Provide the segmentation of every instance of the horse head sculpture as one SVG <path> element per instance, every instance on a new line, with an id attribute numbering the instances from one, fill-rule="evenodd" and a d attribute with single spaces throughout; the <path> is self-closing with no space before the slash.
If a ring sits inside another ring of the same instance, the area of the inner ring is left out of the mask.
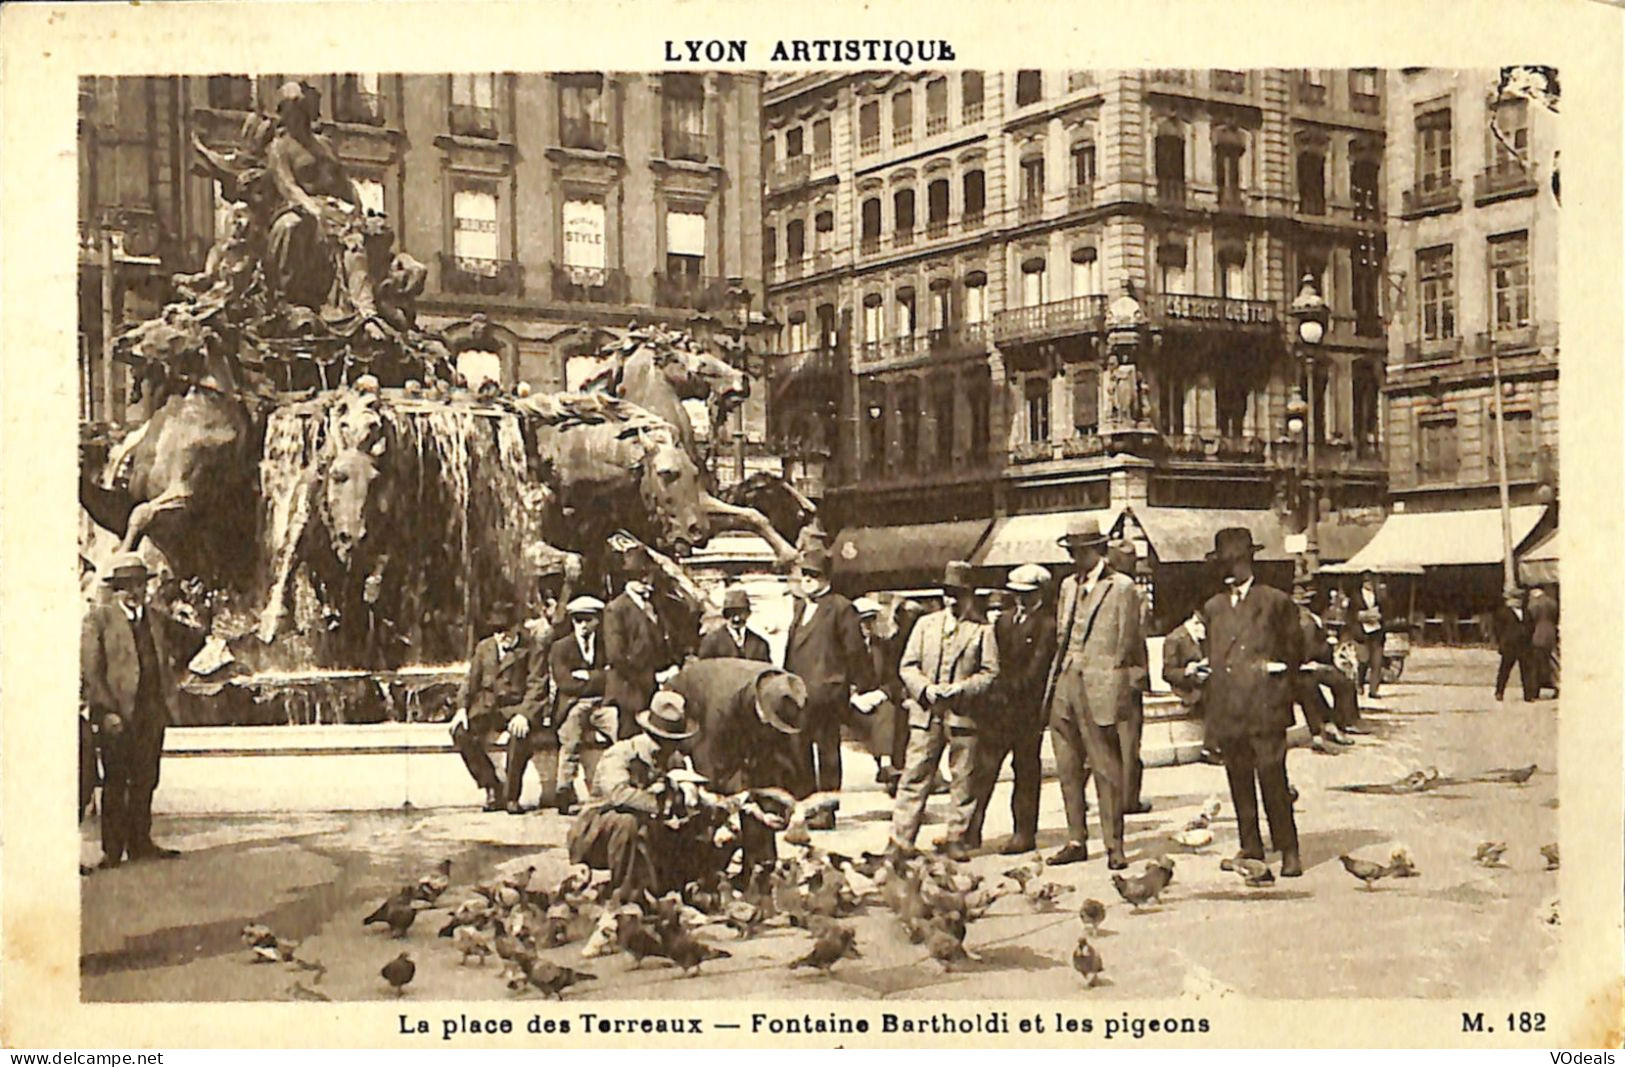
<path id="1" fill-rule="evenodd" d="M 668 546 L 679 556 L 686 556 L 710 539 L 711 527 L 705 503 L 707 495 L 700 470 L 670 432 L 661 426 L 630 431 L 640 447 L 633 466 L 638 472 L 638 492 L 658 542 Z"/>
<path id="2" fill-rule="evenodd" d="M 333 450 L 321 482 L 320 508 L 334 553 L 346 568 L 363 556 L 370 539 L 388 519 L 391 495 L 386 489 L 387 424 L 373 395 L 360 391 L 344 394 L 329 413 L 329 435 Z"/>

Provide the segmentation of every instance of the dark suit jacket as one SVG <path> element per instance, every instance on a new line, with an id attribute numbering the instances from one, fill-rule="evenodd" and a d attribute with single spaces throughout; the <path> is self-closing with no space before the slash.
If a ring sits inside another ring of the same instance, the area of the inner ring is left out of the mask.
<path id="1" fill-rule="evenodd" d="M 865 673 L 861 681 L 855 681 L 860 691 L 878 689 L 884 692 L 889 700 L 900 704 L 905 694 L 899 672 L 902 653 L 906 645 L 906 635 L 883 638 L 877 635 L 871 638 L 866 651 Z"/>
<path id="2" fill-rule="evenodd" d="M 647 615 L 624 591 L 605 607 L 600 634 L 608 672 L 605 690 L 606 701 L 621 710 L 623 720 L 645 709 L 656 688 L 655 673 L 671 664 L 672 657 L 664 629 Z"/>
<path id="3" fill-rule="evenodd" d="M 1017 624 L 1015 610 L 1008 610 L 1001 614 L 994 626 L 1000 669 L 994 688 L 995 702 L 989 709 L 990 722 L 1012 726 L 1037 724 L 1043 722 L 1043 696 L 1056 652 L 1056 624 L 1053 611 L 1045 603 Z"/>
<path id="4" fill-rule="evenodd" d="M 601 632 L 595 635 L 592 661 L 588 662 L 583 655 L 573 631 L 554 641 L 548 655 L 548 667 L 556 696 L 552 710 L 554 725 L 558 724 L 571 705 L 585 697 L 604 697 L 606 688 L 607 676 L 603 636 Z M 571 675 L 580 669 L 589 673 L 586 680 L 577 679 Z"/>
<path id="5" fill-rule="evenodd" d="M 177 675 L 200 649 L 206 636 L 201 630 L 179 622 L 149 603 L 144 612 L 157 655 L 160 690 L 165 704 L 162 709 L 136 708 L 136 699 L 140 683 L 140 669 L 134 629 L 121 607 L 111 602 L 91 605 L 81 623 L 81 669 L 82 697 L 95 719 L 115 712 L 135 726 L 132 715 L 152 716 L 155 711 L 161 712 L 162 719 L 153 718 L 151 726 L 163 726 L 176 717 Z"/>
<path id="6" fill-rule="evenodd" d="M 1536 597 L 1532 596 L 1529 600 L 1526 613 L 1530 621 L 1530 641 L 1534 648 L 1548 651 L 1556 647 L 1557 639 L 1557 606 L 1550 596 L 1543 595 Z"/>
<path id="7" fill-rule="evenodd" d="M 548 684 L 546 657 L 536 642 L 525 631 L 516 646 L 504 655 L 499 652 L 497 636 L 493 635 L 480 641 L 474 651 L 459 697 L 460 705 L 468 710 L 471 721 L 482 714 L 499 713 L 506 719 L 519 712 L 534 721 L 545 706 Z"/>
<path id="8" fill-rule="evenodd" d="M 1299 626 L 1301 638 L 1301 646 L 1304 660 L 1327 664 L 1333 664 L 1333 647 L 1328 643 L 1326 629 L 1309 610 L 1298 608 Z"/>
<path id="9" fill-rule="evenodd" d="M 1283 734 L 1293 723 L 1293 702 L 1302 655 L 1302 636 L 1298 621 L 1298 610 L 1286 593 L 1255 580 L 1246 598 L 1234 608 L 1228 590 L 1213 596 L 1203 608 L 1212 673 L 1204 690 L 1204 714 L 1209 742 L 1223 745 L 1227 739 Z M 1286 669 L 1274 674 L 1266 672 L 1266 663 L 1282 663 Z"/>
<path id="10" fill-rule="evenodd" d="M 740 658 L 765 662 L 771 662 L 770 648 L 765 638 L 747 626 L 743 649 L 735 643 L 731 632 L 725 623 L 715 627 L 701 639 L 697 655 L 701 659 L 724 658 Z"/>
<path id="11" fill-rule="evenodd" d="M 760 720 L 755 711 L 754 685 L 759 675 L 780 670 L 770 663 L 740 658 L 695 659 L 684 666 L 671 681 L 668 687 L 684 696 L 686 709 L 699 730 L 688 746 L 694 769 L 709 778 L 716 792 L 733 793 L 747 788 L 779 786 L 799 796 L 809 795 L 810 787 L 805 781 L 802 737 L 783 734 Z"/>
<path id="12" fill-rule="evenodd" d="M 819 598 L 817 609 L 807 626 L 800 625 L 807 601 L 799 598 L 794 601 L 792 622 L 788 633 L 784 667 L 801 676 L 809 687 L 809 703 L 846 703 L 850 686 L 867 682 L 869 655 L 864 646 L 856 610 L 846 597 L 832 591 Z"/>
<path id="13" fill-rule="evenodd" d="M 1529 609 L 1524 609 L 1522 619 L 1515 614 L 1504 603 L 1495 610 L 1494 623 L 1498 649 L 1504 654 L 1511 653 L 1520 653 L 1530 647 L 1531 623 Z"/>
<path id="14" fill-rule="evenodd" d="M 1203 687 L 1192 683 L 1186 672 L 1190 665 L 1206 657 L 1206 653 L 1183 623 L 1165 637 L 1162 649 L 1162 671 L 1163 679 L 1180 699 L 1184 707 L 1195 707 L 1201 703 L 1203 695 Z"/>

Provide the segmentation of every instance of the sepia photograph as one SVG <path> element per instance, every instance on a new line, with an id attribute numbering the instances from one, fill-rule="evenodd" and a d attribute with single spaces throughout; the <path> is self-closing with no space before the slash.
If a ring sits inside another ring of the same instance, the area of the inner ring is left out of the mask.
<path id="1" fill-rule="evenodd" d="M 39 69 L 37 115 L 8 93 L 6 344 L 4 973 L 6 1047 L 652 1045 L 972 1047 L 1618 1046 L 1622 1022 L 1619 592 L 1619 133 L 1563 135 L 1620 114 L 1620 28 L 1550 46 L 1583 15 L 1446 12 L 1407 46 L 1397 18 L 1334 50 L 1347 16 L 1292 16 L 1278 41 L 1206 49 L 1244 28 L 1209 11 L 1171 30 L 1136 17 L 1120 42 L 955 10 L 937 20 L 794 18 L 768 29 L 730 9 L 663 19 L 611 3 L 570 30 L 539 5 L 438 4 L 365 41 L 380 7 L 323 3 L 309 48 L 262 3 L 229 30 L 216 7 L 10 13 L 9 81 Z M 495 37 L 553 27 L 532 55 Z M 62 795 L 77 751 L 77 823 Z"/>

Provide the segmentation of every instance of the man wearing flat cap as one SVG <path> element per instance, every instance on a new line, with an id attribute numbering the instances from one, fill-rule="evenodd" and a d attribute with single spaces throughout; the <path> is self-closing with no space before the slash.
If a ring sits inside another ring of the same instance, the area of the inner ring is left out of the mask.
<path id="1" fill-rule="evenodd" d="M 174 617 L 147 602 L 148 570 L 140 555 L 123 552 L 108 563 L 103 581 L 108 593 L 108 600 L 89 606 L 81 626 L 81 694 L 94 728 L 104 778 L 101 820 L 103 868 L 118 867 L 123 861 L 175 857 L 178 852 L 158 845 L 152 840 L 152 802 L 159 778 L 165 730 L 174 716 L 179 674 L 201 648 L 206 637 L 203 627 Z"/>
<path id="2" fill-rule="evenodd" d="M 1148 679 L 1146 642 L 1142 629 L 1142 602 L 1131 578 L 1111 569 L 1105 556 L 1107 539 L 1093 516 L 1075 516 L 1060 541 L 1073 557 L 1073 572 L 1061 581 L 1057 615 L 1057 652 L 1046 690 L 1050 731 L 1068 824 L 1068 843 L 1045 862 L 1055 866 L 1087 860 L 1086 784 L 1093 769 L 1102 836 L 1111 870 L 1128 866 L 1124 851 L 1125 777 L 1123 733 L 1132 729 Z"/>
<path id="3" fill-rule="evenodd" d="M 617 710 L 604 700 L 607 676 L 605 654 L 599 628 L 605 604 L 596 597 L 585 595 L 574 598 L 565 606 L 572 632 L 554 641 L 547 659 L 556 699 L 551 715 L 559 738 L 556 805 L 561 812 L 571 814 L 576 800 L 575 787 L 584 744 L 606 746 L 616 740 L 619 724 Z"/>
<path id="4" fill-rule="evenodd" d="M 701 640 L 697 655 L 699 659 L 722 658 L 740 658 L 768 663 L 771 659 L 770 647 L 764 637 L 747 626 L 751 610 L 749 596 L 743 588 L 735 587 L 725 591 L 722 609 L 723 624 L 714 628 Z"/>
<path id="5" fill-rule="evenodd" d="M 476 645 L 450 726 L 452 741 L 477 785 L 485 792 L 484 810 L 518 813 L 524 771 L 531 753 L 530 729 L 545 704 L 548 685 L 545 654 L 529 639 L 519 607 L 507 599 L 492 602 L 485 613 L 488 635 Z M 508 737 L 505 779 L 499 777 L 487 751 L 490 744 L 506 730 Z"/>
<path id="6" fill-rule="evenodd" d="M 841 787 L 841 726 L 848 716 L 849 702 L 854 688 L 868 689 L 866 653 L 855 608 L 848 599 L 830 588 L 831 556 L 824 549 L 811 549 L 800 556 L 791 589 L 798 592 L 787 637 L 784 668 L 800 676 L 808 687 L 808 701 L 803 739 L 812 788 L 820 792 L 838 792 Z M 808 821 L 811 828 L 828 828 L 834 824 L 833 813 Z"/>
<path id="7" fill-rule="evenodd" d="M 968 562 L 948 562 L 942 584 L 948 603 L 940 610 L 924 616 L 913 627 L 900 664 L 901 681 L 907 693 L 909 736 L 904 772 L 897 793 L 892 828 L 892 848 L 912 851 L 944 748 L 948 750 L 950 810 L 944 853 L 950 859 L 963 862 L 980 843 L 971 836 L 976 804 L 973 779 L 981 721 L 988 713 L 986 701 L 1001 668 L 992 628 L 978 620 L 974 605 L 975 591 Z"/>
<path id="8" fill-rule="evenodd" d="M 1202 690 L 1207 747 L 1218 750 L 1225 768 L 1238 825 L 1241 857 L 1263 861 L 1265 856 L 1258 815 L 1258 794 L 1262 795 L 1273 843 L 1281 854 L 1281 876 L 1293 878 L 1302 874 L 1297 832 L 1286 773 L 1286 734 L 1293 721 L 1293 707 L 1303 655 L 1298 610 L 1286 593 L 1258 582 L 1253 571 L 1254 544 L 1250 530 L 1238 527 L 1218 530 L 1212 556 L 1224 574 L 1227 587 L 1204 604 L 1211 672 Z"/>

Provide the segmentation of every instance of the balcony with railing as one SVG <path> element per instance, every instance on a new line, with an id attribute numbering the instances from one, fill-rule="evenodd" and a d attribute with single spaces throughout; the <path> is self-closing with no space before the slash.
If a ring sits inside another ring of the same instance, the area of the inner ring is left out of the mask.
<path id="1" fill-rule="evenodd" d="M 880 253 L 882 246 L 882 238 L 878 235 L 863 235 L 860 239 L 859 245 L 860 255 L 876 255 Z"/>
<path id="2" fill-rule="evenodd" d="M 726 299 L 726 279 L 718 277 L 668 272 L 655 272 L 653 276 L 656 306 L 708 310 L 721 307 Z"/>
<path id="3" fill-rule="evenodd" d="M 925 127 L 926 136 L 933 136 L 945 132 L 948 127 L 948 119 L 946 114 L 928 116 Z"/>
<path id="4" fill-rule="evenodd" d="M 876 133 L 864 136 L 860 139 L 859 146 L 860 154 L 865 155 L 871 155 L 879 152 L 881 143 L 880 134 Z"/>
<path id="5" fill-rule="evenodd" d="M 891 144 L 894 146 L 900 146 L 913 142 L 913 128 L 911 123 L 907 125 L 902 125 L 894 126 L 892 131 Z"/>
<path id="6" fill-rule="evenodd" d="M 707 133 L 666 127 L 663 131 L 663 154 L 665 159 L 670 160 L 703 163 L 709 158 Z"/>
<path id="7" fill-rule="evenodd" d="M 1018 442 L 1009 452 L 1012 463 L 1023 464 L 1050 461 L 1056 457 L 1057 449 L 1056 443 L 1048 439 Z"/>
<path id="8" fill-rule="evenodd" d="M 1102 327 L 1107 298 L 1103 295 L 1085 295 L 1028 307 L 1011 309 L 998 313 L 992 323 L 992 336 L 996 341 L 1025 342 L 1072 334 L 1099 332 Z"/>
<path id="9" fill-rule="evenodd" d="M 1210 328 L 1264 330 L 1273 329 L 1279 321 L 1276 305 L 1268 301 L 1216 296 L 1165 293 L 1149 295 L 1146 308 L 1153 324 L 1165 328 Z"/>
<path id="10" fill-rule="evenodd" d="M 986 322 L 964 322 L 928 331 L 928 346 L 933 356 L 948 358 L 963 356 L 977 356 L 985 353 L 988 331 Z"/>
<path id="11" fill-rule="evenodd" d="M 602 152 L 606 150 L 607 142 L 607 122 L 573 117 L 566 117 L 561 121 L 560 128 L 561 143 L 563 147 L 585 151 Z"/>
<path id="12" fill-rule="evenodd" d="M 1375 115 L 1380 113 L 1380 95 L 1357 92 L 1351 92 L 1350 101 L 1352 110 L 1361 114 Z"/>
<path id="13" fill-rule="evenodd" d="M 1182 69 L 1153 69 L 1148 72 L 1148 80 L 1154 84 L 1182 87 L 1189 87 L 1192 80 L 1189 71 Z"/>
<path id="14" fill-rule="evenodd" d="M 925 238 L 929 241 L 939 240 L 948 236 L 951 231 L 950 222 L 946 219 L 928 220 L 925 231 Z"/>
<path id="15" fill-rule="evenodd" d="M 627 304 L 630 298 L 627 274 L 619 270 L 553 264 L 551 268 L 551 285 L 552 299 L 559 302 L 592 304 Z"/>
<path id="16" fill-rule="evenodd" d="M 488 139 L 495 139 L 498 134 L 498 111 L 495 107 L 453 104 L 450 110 L 450 129 L 453 134 L 464 136 Z"/>
<path id="17" fill-rule="evenodd" d="M 832 166 L 832 150 L 828 148 L 820 150 L 816 150 L 812 155 L 811 167 L 815 170 L 820 170 Z"/>
<path id="18" fill-rule="evenodd" d="M 1299 81 L 1297 85 L 1297 99 L 1300 104 L 1319 107 L 1326 105 L 1328 93 L 1326 85 L 1303 81 Z"/>
<path id="19" fill-rule="evenodd" d="M 1105 441 L 1100 435 L 1091 433 L 1080 433 L 1064 439 L 1060 442 L 1061 457 L 1067 459 L 1078 459 L 1104 455 L 1106 451 Z"/>
<path id="20" fill-rule="evenodd" d="M 1185 433 L 1164 436 L 1164 445 L 1170 455 L 1181 459 L 1217 462 L 1264 462 L 1268 452 L 1266 442 L 1261 438 L 1246 436 L 1215 436 Z"/>
<path id="21" fill-rule="evenodd" d="M 1402 215 L 1408 218 L 1457 210 L 1461 207 L 1460 182 L 1447 176 L 1429 176 L 1402 192 Z"/>
<path id="22" fill-rule="evenodd" d="M 378 126 L 384 123 L 384 102 L 382 94 L 353 90 L 339 94 L 335 101 L 335 117 L 339 122 Z"/>
<path id="23" fill-rule="evenodd" d="M 967 125 L 980 122 L 984 116 L 984 102 L 979 100 L 964 104 L 962 108 L 962 122 Z"/>
<path id="24" fill-rule="evenodd" d="M 1187 186 L 1183 178 L 1163 178 L 1159 177 L 1156 182 L 1156 191 L 1158 200 L 1165 203 L 1176 204 L 1182 204 L 1186 201 L 1187 193 Z"/>
<path id="25" fill-rule="evenodd" d="M 811 157 L 804 154 L 784 159 L 775 164 L 769 176 L 769 190 L 780 191 L 803 185 L 809 180 L 811 171 Z"/>
<path id="26" fill-rule="evenodd" d="M 1498 200 L 1532 194 L 1537 188 L 1533 172 L 1516 161 L 1510 160 L 1483 169 L 1475 175 L 1474 186 L 1475 203 L 1481 205 Z"/>
<path id="27" fill-rule="evenodd" d="M 1236 94 L 1245 94 L 1248 89 L 1248 77 L 1245 71 L 1221 69 L 1216 69 L 1211 72 L 1211 83 L 1214 91 Z"/>
<path id="28" fill-rule="evenodd" d="M 1042 218 L 1044 203 L 1043 198 L 1039 196 L 1032 196 L 1021 199 L 1018 203 L 1017 217 L 1020 222 L 1030 222 Z"/>
<path id="29" fill-rule="evenodd" d="M 1404 365 L 1452 362 L 1460 360 L 1463 350 L 1463 340 L 1460 336 L 1439 338 L 1415 339 L 1406 341 Z"/>
<path id="30" fill-rule="evenodd" d="M 1473 349 L 1473 355 L 1488 356 L 1493 345 L 1498 354 L 1503 355 L 1533 351 L 1540 347 L 1541 341 L 1537 327 L 1532 322 L 1520 325 L 1501 325 L 1490 331 L 1481 331 L 1476 334 Z"/>
<path id="31" fill-rule="evenodd" d="M 460 256 L 442 251 L 440 255 L 440 287 L 448 293 L 475 295 L 522 295 L 522 267 L 517 261 Z"/>
<path id="32" fill-rule="evenodd" d="M 1068 188 L 1068 208 L 1069 214 L 1086 210 L 1092 206 L 1094 201 L 1093 186 L 1087 185 L 1075 185 Z"/>

